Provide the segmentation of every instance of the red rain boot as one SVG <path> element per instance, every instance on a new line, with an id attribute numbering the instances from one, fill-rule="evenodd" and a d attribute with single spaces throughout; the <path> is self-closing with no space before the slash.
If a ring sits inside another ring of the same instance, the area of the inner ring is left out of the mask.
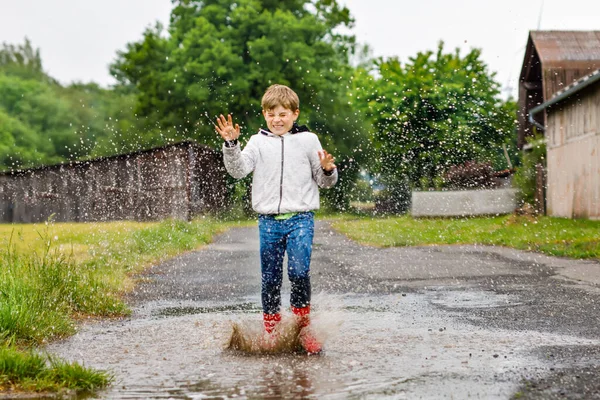
<path id="1" fill-rule="evenodd" d="M 264 325 L 265 329 L 268 334 L 271 334 L 277 325 L 281 320 L 281 315 L 280 313 L 272 314 L 263 313 L 263 317 Z"/>
<path id="2" fill-rule="evenodd" d="M 263 313 L 263 319 L 265 331 L 260 340 L 259 345 L 263 351 L 273 351 L 276 347 L 278 338 L 278 334 L 276 330 L 276 326 L 280 323 L 281 319 L 280 313 L 272 314 Z"/>
<path id="3" fill-rule="evenodd" d="M 300 329 L 299 337 L 301 345 L 308 354 L 319 354 L 322 350 L 322 346 L 310 329 L 310 320 L 309 316 L 310 312 L 310 305 L 305 307 L 301 308 L 292 307 L 293 314 L 297 316 Z"/>

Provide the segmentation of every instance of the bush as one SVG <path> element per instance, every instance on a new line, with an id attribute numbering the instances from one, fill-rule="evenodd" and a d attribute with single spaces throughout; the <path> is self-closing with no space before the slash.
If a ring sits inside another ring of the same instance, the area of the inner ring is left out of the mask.
<path id="1" fill-rule="evenodd" d="M 535 201 L 536 183 L 536 165 L 541 164 L 545 167 L 546 161 L 546 146 L 542 135 L 537 135 L 532 138 L 526 138 L 527 142 L 531 145 L 531 150 L 523 152 L 521 167 L 518 167 L 514 176 L 514 182 L 519 191 L 520 200 L 524 203 L 528 203 L 534 205 Z"/>
<path id="2" fill-rule="evenodd" d="M 351 201 L 360 202 L 373 202 L 375 193 L 370 183 L 363 179 L 356 179 L 355 186 L 351 189 L 350 196 Z"/>
<path id="3" fill-rule="evenodd" d="M 493 187 L 495 185 L 494 176 L 494 171 L 490 163 L 486 163 L 473 161 L 468 161 L 464 163 L 452 166 L 445 172 L 444 179 L 448 188 L 455 189 L 464 189 L 487 188 Z"/>
<path id="4" fill-rule="evenodd" d="M 338 182 L 331 188 L 320 190 L 322 201 L 322 208 L 330 212 L 346 212 L 350 210 L 350 204 L 356 187 L 359 174 L 359 166 L 351 160 L 350 159 L 336 161 L 338 172 Z"/>
<path id="5" fill-rule="evenodd" d="M 397 182 L 397 183 L 377 193 L 375 197 L 375 213 L 382 214 L 405 214 L 410 210 L 411 202 L 411 190 L 408 182 Z"/>

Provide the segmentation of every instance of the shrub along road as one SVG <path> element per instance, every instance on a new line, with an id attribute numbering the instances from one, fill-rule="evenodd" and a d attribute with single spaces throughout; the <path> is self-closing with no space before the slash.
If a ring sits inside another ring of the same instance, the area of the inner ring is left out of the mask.
<path id="1" fill-rule="evenodd" d="M 127 319 L 87 324 L 75 337 L 49 346 L 49 350 L 68 359 L 82 361 L 88 366 L 113 371 L 118 383 L 102 395 L 112 398 L 187 398 L 196 396 L 283 397 L 311 397 L 434 398 L 447 397 L 500 398 L 590 398 L 600 393 L 600 369 L 596 361 L 600 354 L 600 262 L 571 260 L 491 246 L 442 246 L 379 248 L 362 246 L 333 231 L 327 222 L 318 222 L 313 257 L 314 326 L 326 340 L 324 355 L 312 357 L 298 355 L 249 356 L 224 350 L 233 321 L 257 327 L 260 321 L 258 243 L 256 227 L 232 229 L 203 250 L 187 253 L 155 267 L 142 276 L 137 290 L 130 297 L 134 313 Z"/>

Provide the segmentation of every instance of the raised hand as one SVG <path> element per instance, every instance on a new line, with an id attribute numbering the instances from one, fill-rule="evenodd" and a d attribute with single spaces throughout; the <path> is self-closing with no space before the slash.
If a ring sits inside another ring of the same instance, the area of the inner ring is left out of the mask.
<path id="1" fill-rule="evenodd" d="M 228 114 L 227 119 L 221 114 L 217 119 L 217 124 L 215 125 L 215 129 L 224 140 L 229 141 L 236 140 L 240 135 L 240 129 L 239 124 L 233 124 L 232 118 L 231 114 Z"/>
<path id="2" fill-rule="evenodd" d="M 336 165 L 334 164 L 335 158 L 325 150 L 320 150 L 318 153 L 320 161 L 322 168 L 326 171 L 331 171 L 336 168 Z"/>

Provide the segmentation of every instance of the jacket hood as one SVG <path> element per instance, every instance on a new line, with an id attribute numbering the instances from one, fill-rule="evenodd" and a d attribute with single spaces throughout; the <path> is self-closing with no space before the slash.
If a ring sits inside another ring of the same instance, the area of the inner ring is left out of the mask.
<path id="1" fill-rule="evenodd" d="M 296 122 L 294 122 L 292 128 L 289 132 L 292 134 L 303 132 L 310 132 L 309 128 L 305 125 L 300 125 Z M 259 128 L 259 133 L 266 135 L 272 134 L 272 132 L 267 128 Z"/>

